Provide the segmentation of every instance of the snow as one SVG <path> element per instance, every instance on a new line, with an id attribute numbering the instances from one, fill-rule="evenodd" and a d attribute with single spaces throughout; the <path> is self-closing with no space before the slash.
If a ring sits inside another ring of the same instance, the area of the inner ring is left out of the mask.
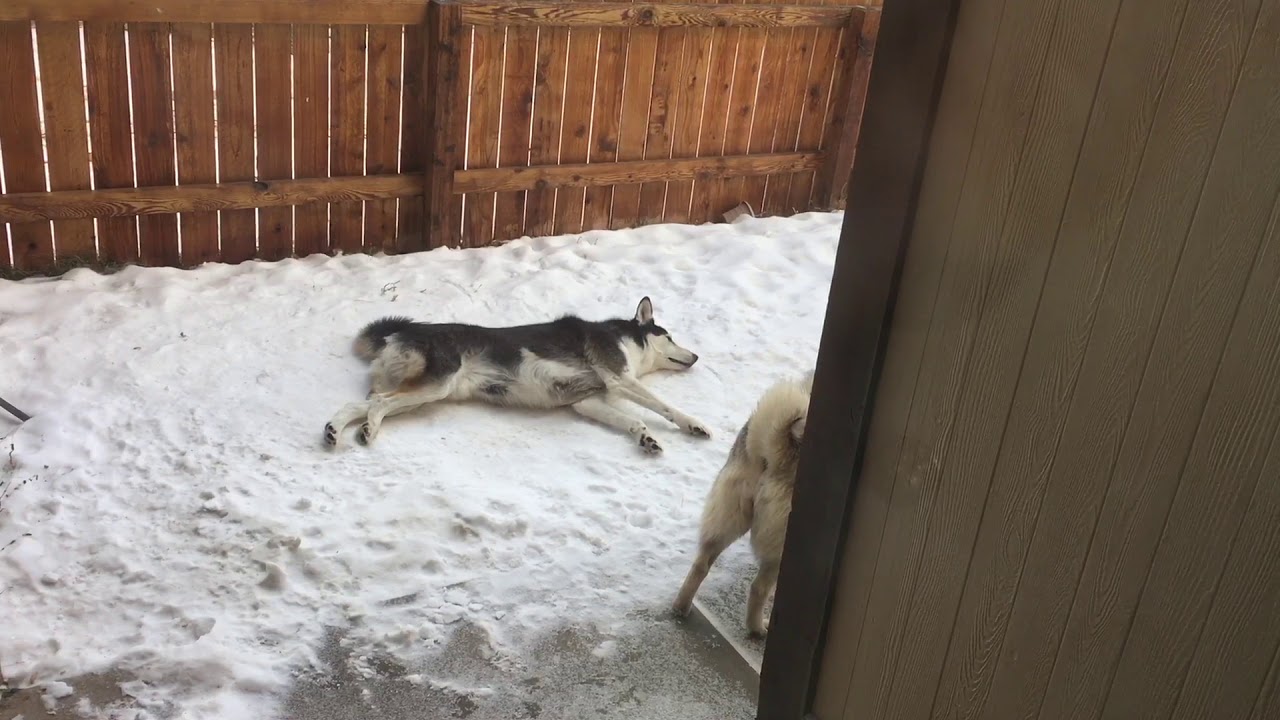
<path id="1" fill-rule="evenodd" d="M 703 499 L 739 426 L 767 384 L 812 366 L 819 340 L 841 215 L 812 213 L 788 219 L 750 219 L 702 227 L 666 226 L 513 242 L 498 248 L 435 251 L 399 257 L 345 256 L 181 270 L 131 268 L 106 276 L 79 269 L 55 280 L 0 281 L 0 394 L 35 417 L 20 428 L 1 418 L 0 484 L 14 485 L 0 513 L 0 574 L 0 663 L 9 682 L 31 686 L 109 669 L 135 679 L 125 690 L 143 705 L 169 703 L 188 718 L 270 717 L 297 674 L 322 665 L 318 652 L 329 628 L 342 628 L 354 659 L 388 652 L 406 667 L 424 668 L 457 626 L 484 631 L 493 662 L 518 661 L 541 636 L 564 626 L 596 627 L 625 636 L 638 613 L 665 609 L 689 565 Z M 712 440 L 694 439 L 637 407 L 666 449 L 658 458 L 645 457 L 625 436 L 564 411 L 533 413 L 445 404 L 388 421 L 375 445 L 328 451 L 320 443 L 322 425 L 341 405 L 366 393 L 365 367 L 349 353 L 352 335 L 363 323 L 385 314 L 495 325 L 538 322 L 569 311 L 592 319 L 631 314 L 644 294 L 654 300 L 657 320 L 703 359 L 691 371 L 645 378 L 657 394 L 712 428 Z M 607 658 L 617 645 L 606 640 L 592 652 Z"/>

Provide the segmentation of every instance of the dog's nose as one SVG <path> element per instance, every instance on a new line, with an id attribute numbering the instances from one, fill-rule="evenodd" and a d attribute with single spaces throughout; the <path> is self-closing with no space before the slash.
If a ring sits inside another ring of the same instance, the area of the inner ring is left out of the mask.
<path id="1" fill-rule="evenodd" d="M 690 362 L 690 366 L 698 361 L 699 357 L 697 354 L 691 354 L 692 358 Z"/>

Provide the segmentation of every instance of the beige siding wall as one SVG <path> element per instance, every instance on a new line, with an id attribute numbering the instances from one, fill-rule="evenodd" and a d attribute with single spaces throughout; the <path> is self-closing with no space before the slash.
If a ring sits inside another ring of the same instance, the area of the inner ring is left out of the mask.
<path id="1" fill-rule="evenodd" d="M 819 720 L 962 718 L 1253 719 L 1280 718 L 1280 157 L 1280 0 L 965 0 L 954 40 L 843 564 L 814 710 Z"/>

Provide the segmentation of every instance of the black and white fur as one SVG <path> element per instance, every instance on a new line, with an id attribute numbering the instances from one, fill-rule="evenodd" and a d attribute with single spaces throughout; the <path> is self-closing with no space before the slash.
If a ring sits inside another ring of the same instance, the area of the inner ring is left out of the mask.
<path id="1" fill-rule="evenodd" d="M 655 412 L 693 436 L 711 437 L 705 425 L 662 401 L 637 380 L 655 370 L 686 370 L 695 364 L 699 356 L 675 343 L 668 331 L 654 323 L 652 302 L 646 296 L 639 304 L 633 318 L 589 321 L 571 315 L 543 324 L 495 328 L 472 325 L 424 323 L 401 317 L 387 317 L 370 323 L 357 335 L 353 351 L 370 364 L 371 390 L 365 401 L 349 403 L 324 426 L 324 442 L 335 448 L 345 427 L 363 418 L 356 440 L 364 445 L 374 441 L 385 418 L 439 401 L 476 401 L 503 406 L 538 409 L 570 407 L 583 416 L 627 433 L 647 454 L 662 452 L 644 422 L 618 406 L 624 399 Z"/>
<path id="2" fill-rule="evenodd" d="M 750 530 L 752 550 L 759 564 L 758 572 L 749 591 L 746 624 L 751 635 L 765 635 L 768 625 L 763 609 L 776 584 L 790 512 L 801 441 L 805 430 L 813 379 L 811 371 L 800 379 L 777 382 L 762 395 L 754 411 L 739 432 L 724 464 L 712 486 L 702 515 L 698 553 L 673 605 L 676 614 L 682 616 L 689 614 L 696 593 L 715 561 L 726 548 Z"/>

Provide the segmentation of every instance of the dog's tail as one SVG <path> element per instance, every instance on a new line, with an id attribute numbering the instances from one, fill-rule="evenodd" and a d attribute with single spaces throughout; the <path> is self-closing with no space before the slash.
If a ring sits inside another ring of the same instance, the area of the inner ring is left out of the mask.
<path id="1" fill-rule="evenodd" d="M 761 398 L 749 421 L 746 441 L 748 450 L 752 456 L 765 460 L 770 468 L 792 465 L 797 461 L 800 442 L 804 434 L 810 397 L 810 382 L 807 378 L 777 382 Z"/>
<path id="2" fill-rule="evenodd" d="M 353 344 L 353 351 L 358 357 L 367 362 L 371 362 L 382 350 L 386 345 L 388 337 L 413 325 L 414 321 L 406 317 L 392 316 L 375 320 L 364 327 L 357 335 Z"/>

